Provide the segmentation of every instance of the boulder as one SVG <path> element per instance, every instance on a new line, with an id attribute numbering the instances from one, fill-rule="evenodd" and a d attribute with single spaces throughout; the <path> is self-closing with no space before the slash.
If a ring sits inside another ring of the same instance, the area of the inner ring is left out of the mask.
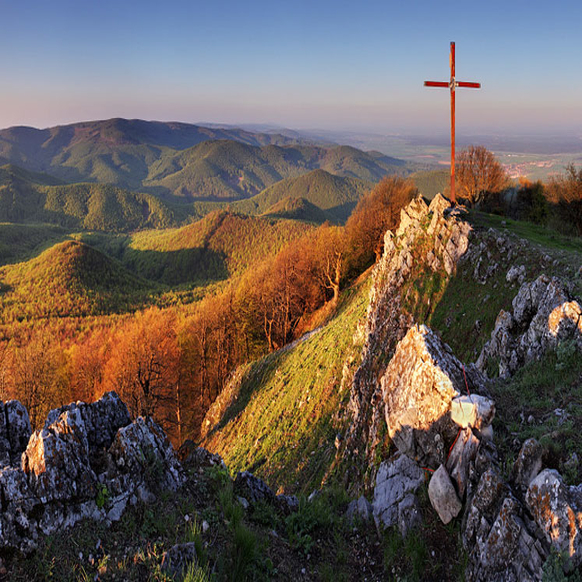
<path id="1" fill-rule="evenodd" d="M 525 281 L 526 269 L 524 265 L 513 265 L 508 271 L 506 276 L 506 280 L 508 283 L 512 283 L 516 281 L 521 285 Z"/>
<path id="2" fill-rule="evenodd" d="M 472 389 L 481 387 L 481 381 L 478 375 L 464 373 L 463 365 L 437 335 L 424 325 L 411 327 L 405 337 L 399 344 L 380 381 L 383 397 L 388 434 L 400 451 L 414 459 L 422 466 L 435 467 L 444 462 L 448 444 L 452 443 L 459 429 L 450 416 L 451 402 L 466 390 L 465 375 Z"/>
<path id="3" fill-rule="evenodd" d="M 109 450 L 109 455 L 111 460 L 109 472 L 113 484 L 114 494 L 125 493 L 129 491 L 137 491 L 145 500 L 150 496 L 143 491 L 154 488 L 176 490 L 185 482 L 186 478 L 182 467 L 178 460 L 174 450 L 162 429 L 149 417 L 138 417 L 133 423 L 118 430 L 115 438 Z"/>
<path id="4" fill-rule="evenodd" d="M 488 582 L 492 580 L 502 582 L 540 581 L 542 576 L 542 566 L 548 554 L 547 548 L 539 538 L 538 528 L 528 517 L 523 505 L 513 494 L 494 467 L 490 467 L 482 474 L 476 489 L 470 496 L 463 520 L 461 533 L 463 545 L 468 552 L 468 565 L 465 575 L 467 579 L 479 582 Z"/>
<path id="5" fill-rule="evenodd" d="M 401 514 L 403 523 L 407 517 L 417 518 L 410 512 L 406 513 L 406 508 L 410 507 L 417 490 L 424 481 L 424 473 L 417 464 L 404 454 L 381 464 L 377 474 L 372 506 L 375 523 L 379 529 L 386 529 L 400 523 L 399 517 Z M 403 524 L 403 529 L 408 530 L 408 524 Z"/>
<path id="6" fill-rule="evenodd" d="M 276 499 L 277 505 L 279 509 L 284 515 L 288 515 L 299 510 L 299 502 L 298 498 L 294 495 L 278 494 L 280 495 L 276 495 Z"/>
<path id="7" fill-rule="evenodd" d="M 499 375 L 505 377 L 513 374 L 525 363 L 538 359 L 549 349 L 555 349 L 562 341 L 573 340 L 582 352 L 582 308 L 579 302 L 571 297 L 566 285 L 559 278 L 540 275 L 535 281 L 522 285 L 512 303 L 512 314 L 500 312 L 490 339 L 485 345 L 477 361 L 478 369 L 485 370 L 490 361 L 499 361 Z"/>
<path id="8" fill-rule="evenodd" d="M 188 543 L 176 544 L 162 555 L 161 567 L 161 571 L 172 579 L 183 579 L 186 572 L 192 563 L 196 563 L 197 560 L 196 545 L 193 541 Z"/>
<path id="9" fill-rule="evenodd" d="M 398 528 L 400 533 L 403 538 L 406 538 L 411 531 L 419 528 L 422 524 L 422 516 L 420 504 L 418 497 L 414 495 L 407 495 L 398 506 Z"/>
<path id="10" fill-rule="evenodd" d="M 202 447 L 198 447 L 194 442 L 188 439 L 183 443 L 178 452 L 178 456 L 182 463 L 192 468 L 201 468 L 215 466 L 226 468 L 226 466 L 222 458 L 218 454 L 214 454 Z"/>
<path id="11" fill-rule="evenodd" d="M 462 504 L 459 499 L 445 466 L 441 465 L 433 474 L 429 483 L 428 492 L 431 504 L 439 516 L 442 522 L 447 524 L 459 514 L 462 508 Z"/>

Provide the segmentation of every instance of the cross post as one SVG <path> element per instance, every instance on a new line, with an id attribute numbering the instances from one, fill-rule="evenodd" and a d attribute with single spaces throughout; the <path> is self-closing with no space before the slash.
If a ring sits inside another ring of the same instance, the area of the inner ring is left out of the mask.
<path id="1" fill-rule="evenodd" d="M 450 82 L 425 81 L 423 86 L 432 87 L 442 87 L 450 89 L 451 130 L 451 155 L 450 192 L 451 202 L 456 203 L 455 186 L 455 95 L 457 87 L 472 88 L 481 88 L 481 84 L 474 82 L 462 82 L 456 81 L 455 74 L 455 42 L 450 42 Z"/>

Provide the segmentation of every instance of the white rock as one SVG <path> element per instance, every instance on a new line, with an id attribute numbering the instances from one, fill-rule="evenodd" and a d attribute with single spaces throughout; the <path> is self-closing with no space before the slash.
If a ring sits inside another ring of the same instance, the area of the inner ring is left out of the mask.
<path id="1" fill-rule="evenodd" d="M 448 523 L 459 514 L 462 508 L 462 504 L 458 497 L 453 484 L 444 465 L 441 465 L 434 473 L 429 483 L 428 491 L 431 504 L 444 524 Z"/>
<path id="2" fill-rule="evenodd" d="M 474 395 L 464 395 L 453 399 L 451 403 L 451 419 L 462 428 L 470 427 L 479 430 L 483 427 L 490 425 L 495 415 L 495 403 L 491 400 L 483 396 L 472 394 Z"/>

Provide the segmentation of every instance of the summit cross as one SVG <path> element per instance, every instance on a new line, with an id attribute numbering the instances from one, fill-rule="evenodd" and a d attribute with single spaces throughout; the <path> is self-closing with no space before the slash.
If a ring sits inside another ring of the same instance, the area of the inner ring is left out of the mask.
<path id="1" fill-rule="evenodd" d="M 450 197 L 452 202 L 456 203 L 455 186 L 455 93 L 457 87 L 470 88 L 481 88 L 481 84 L 474 82 L 462 82 L 456 81 L 455 74 L 455 42 L 450 42 L 450 70 L 451 74 L 449 82 L 425 81 L 423 86 L 432 87 L 442 87 L 450 89 L 451 128 L 451 161 L 450 184 Z"/>

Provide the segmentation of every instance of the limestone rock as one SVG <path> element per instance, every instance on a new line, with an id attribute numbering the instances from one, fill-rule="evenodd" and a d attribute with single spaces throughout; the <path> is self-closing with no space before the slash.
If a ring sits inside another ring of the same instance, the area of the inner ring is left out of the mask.
<path id="1" fill-rule="evenodd" d="M 91 467 L 86 449 L 71 433 L 63 434 L 54 430 L 45 428 L 40 431 L 36 431 L 31 437 L 26 450 L 22 456 L 22 469 L 28 476 L 32 489 L 43 503 L 59 500 L 84 500 L 95 497 L 96 491 L 97 477 Z"/>
<path id="2" fill-rule="evenodd" d="M 466 428 L 460 432 L 449 455 L 446 463 L 446 467 L 452 480 L 456 486 L 458 495 L 461 501 L 464 497 L 468 482 L 470 465 L 476 457 L 481 442 L 475 436 L 470 428 Z"/>
<path id="3" fill-rule="evenodd" d="M 353 523 L 359 520 L 365 523 L 370 521 L 373 516 L 373 508 L 370 502 L 362 495 L 357 500 L 353 500 L 350 502 L 346 511 L 346 517 L 349 523 Z"/>
<path id="4" fill-rule="evenodd" d="M 162 557 L 161 568 L 162 572 L 174 579 L 182 579 L 187 570 L 193 562 L 195 563 L 197 559 L 196 549 L 194 541 L 186 543 L 177 544 L 164 553 Z"/>
<path id="5" fill-rule="evenodd" d="M 506 280 L 508 283 L 512 283 L 516 281 L 521 285 L 525 281 L 526 269 L 524 265 L 519 266 L 515 265 L 509 269 L 506 276 Z"/>
<path id="6" fill-rule="evenodd" d="M 441 465 L 433 474 L 429 483 L 428 492 L 431 504 L 439 516 L 442 522 L 447 524 L 459 514 L 462 508 L 462 504 L 458 497 L 452 482 L 444 465 Z"/>
<path id="7" fill-rule="evenodd" d="M 35 521 L 31 516 L 35 513 L 41 502 L 31 489 L 25 474 L 18 468 L 7 467 L 0 470 L 0 490 L 2 494 L 2 511 L 0 515 L 0 548 L 15 548 L 26 554 L 35 549 L 37 544 L 38 534 Z"/>
<path id="8" fill-rule="evenodd" d="M 422 524 L 422 517 L 420 503 L 417 496 L 408 494 L 398 506 L 398 528 L 400 533 L 403 538 L 407 537 L 409 533 L 415 529 L 418 529 Z"/>
<path id="9" fill-rule="evenodd" d="M 51 428 L 61 433 L 72 433 L 83 445 L 87 452 L 102 448 L 108 448 L 112 443 L 119 428 L 129 425 L 131 420 L 126 406 L 114 391 L 104 394 L 98 401 L 91 403 L 78 402 L 50 411 L 45 422 L 45 429 Z"/>
<path id="10" fill-rule="evenodd" d="M 298 498 L 294 495 L 278 494 L 280 495 L 276 495 L 276 499 L 277 505 L 280 510 L 284 515 L 288 515 L 299 510 L 299 502 Z"/>
<path id="11" fill-rule="evenodd" d="M 389 361 L 396 349 L 397 345 L 404 337 L 414 322 L 411 314 L 402 308 L 405 283 L 420 270 L 435 270 L 441 276 L 454 271 L 460 258 L 468 248 L 471 229 L 462 212 L 451 208 L 449 202 L 440 194 L 433 199 L 428 207 L 420 196 L 402 210 L 400 224 L 395 233 L 387 231 L 384 237 L 384 253 L 373 269 L 373 282 L 370 290 L 368 311 L 365 323 L 354 335 L 354 345 L 361 345 L 361 364 L 355 372 L 348 366 L 343 369 L 342 384 L 350 386 L 350 396 L 348 411 L 352 418 L 342 446 L 337 452 L 336 465 L 344 458 L 350 467 L 345 476 L 346 484 L 373 484 L 376 475 L 374 470 L 363 474 L 347 459 L 357 450 L 364 456 L 369 466 L 373 466 L 376 449 L 379 445 L 387 411 L 382 386 L 378 386 L 378 376 L 383 365 L 378 363 Z M 439 452 L 439 463 L 444 453 L 440 447 Z"/>
<path id="12" fill-rule="evenodd" d="M 261 501 L 269 503 L 275 503 L 276 499 L 276 496 L 272 489 L 261 479 L 247 471 L 237 473 L 234 482 L 234 493 L 247 499 L 252 504 Z"/>
<path id="13" fill-rule="evenodd" d="M 411 503 L 409 497 L 414 498 L 417 490 L 424 481 L 424 475 L 422 469 L 413 461 L 405 455 L 401 455 L 394 459 L 383 462 L 378 470 L 372 506 L 374 518 L 377 527 L 386 529 L 399 523 L 399 514 L 403 516 L 401 520 L 405 521 L 405 510 Z M 400 508 L 404 502 L 404 508 Z M 407 524 L 403 527 L 406 529 Z"/>
<path id="14" fill-rule="evenodd" d="M 539 473 L 542 467 L 542 461 L 543 449 L 537 440 L 530 438 L 524 442 L 521 448 L 517 459 L 514 465 L 512 478 L 515 484 L 527 489 L 532 481 Z"/>
<path id="15" fill-rule="evenodd" d="M 452 443 L 457 433 L 457 428 L 449 413 L 453 399 L 457 398 L 465 387 L 463 365 L 455 357 L 448 346 L 425 325 L 412 327 L 400 343 L 381 380 L 381 385 L 389 435 L 400 451 L 414 459 L 423 466 L 435 467 L 445 461 L 446 443 Z M 477 387 L 473 376 L 471 389 Z"/>
<path id="16" fill-rule="evenodd" d="M 28 413 L 25 407 L 19 401 L 14 400 L 4 403 L 0 403 L 0 466 L 5 466 L 7 465 L 16 466 L 20 465 L 21 457 L 28 443 L 31 433 L 31 427 Z"/>
<path id="17" fill-rule="evenodd" d="M 577 567 L 582 564 L 582 492 L 579 488 L 567 486 L 558 472 L 551 469 L 544 469 L 530 484 L 526 496 L 526 503 L 537 524 L 541 527 L 547 539 L 557 551 L 569 557 L 571 566 Z"/>
<path id="18" fill-rule="evenodd" d="M 562 340 L 574 340 L 582 352 L 582 308 L 579 302 L 571 297 L 565 285 L 557 277 L 551 278 L 541 274 L 535 281 L 522 285 L 512 303 L 513 313 L 500 312 L 490 339 L 484 347 L 476 364 L 481 370 L 485 370 L 489 361 L 499 359 L 499 375 L 504 376 L 512 375 L 523 364 L 540 358 L 549 349 L 555 349 Z"/>
<path id="19" fill-rule="evenodd" d="M 548 553 L 547 548 L 539 538 L 539 530 L 529 518 L 522 504 L 511 492 L 509 487 L 500 476 L 496 469 L 491 467 L 482 474 L 478 485 L 468 502 L 462 526 L 462 541 L 469 554 L 469 563 L 465 574 L 466 578 L 478 582 L 501 581 L 541 581 L 542 567 Z"/>
<path id="20" fill-rule="evenodd" d="M 194 442 L 189 439 L 183 443 L 178 452 L 178 456 L 183 464 L 193 468 L 199 468 L 215 466 L 226 468 L 226 466 L 222 458 L 218 454 L 214 454 L 202 447 L 198 447 Z"/>
<path id="21" fill-rule="evenodd" d="M 113 474 L 117 473 L 115 480 L 116 486 L 116 493 L 137 489 L 144 484 L 148 488 L 151 483 L 160 488 L 176 490 L 185 482 L 185 475 L 172 446 L 161 428 L 149 417 L 138 417 L 134 422 L 127 426 L 119 429 L 109 451 L 114 469 Z"/>
<path id="22" fill-rule="evenodd" d="M 453 399 L 451 403 L 451 419 L 458 425 L 463 428 L 471 427 L 480 430 L 491 424 L 495 415 L 495 404 L 491 399 L 475 394 L 465 395 Z"/>

